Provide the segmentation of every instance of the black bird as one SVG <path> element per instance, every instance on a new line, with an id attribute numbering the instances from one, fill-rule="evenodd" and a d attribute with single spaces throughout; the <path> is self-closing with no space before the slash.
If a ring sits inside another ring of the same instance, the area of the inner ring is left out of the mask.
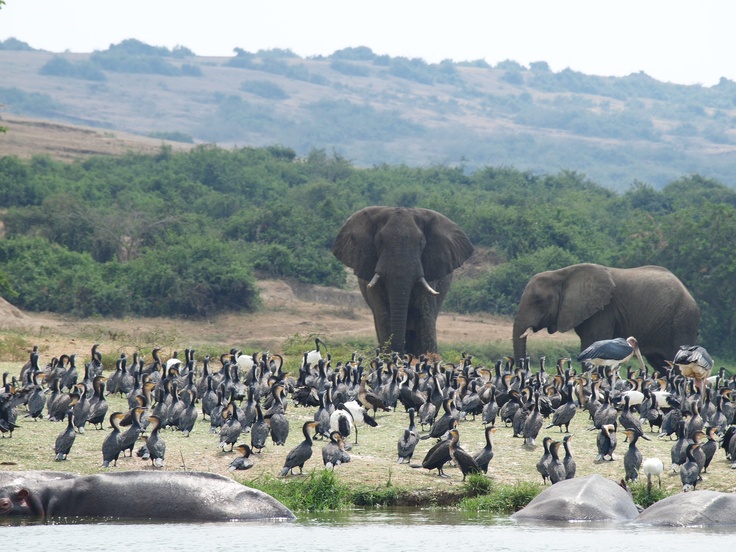
<path id="1" fill-rule="evenodd" d="M 259 452 L 264 448 L 270 432 L 269 428 L 264 418 L 260 404 L 256 403 L 256 419 L 251 428 L 251 447 L 255 452 Z"/>
<path id="2" fill-rule="evenodd" d="M 409 427 L 404 430 L 403 436 L 399 439 L 397 444 L 398 456 L 398 463 L 408 463 L 410 462 L 419 439 L 414 420 L 415 411 L 413 407 L 408 408 L 409 420 Z"/>
<path id="3" fill-rule="evenodd" d="M 223 412 L 222 417 L 226 419 L 222 424 L 220 430 L 220 441 L 219 445 L 223 452 L 227 444 L 231 445 L 230 451 L 232 451 L 235 444 L 239 438 L 242 431 L 242 426 L 238 416 L 238 410 L 232 398 L 231 398 L 230 402 Z"/>
<path id="4" fill-rule="evenodd" d="M 448 477 L 443 470 L 444 465 L 451 460 L 450 451 L 450 436 L 441 440 L 428 450 L 422 462 L 422 467 L 431 471 L 433 469 L 437 469 L 439 477 Z"/>
<path id="5" fill-rule="evenodd" d="M 687 447 L 693 442 L 685 434 L 685 420 L 680 420 L 677 426 L 676 435 L 677 433 L 677 439 L 671 449 L 672 471 L 677 471 L 682 464 L 686 461 L 687 453 Z"/>
<path id="6" fill-rule="evenodd" d="M 559 447 L 563 444 L 559 441 L 553 441 L 549 446 L 550 460 L 547 466 L 548 476 L 552 485 L 567 478 L 567 474 L 565 466 L 559 457 Z"/>
<path id="7" fill-rule="evenodd" d="M 454 428 L 449 431 L 450 436 L 449 451 L 450 457 L 461 471 L 463 475 L 463 481 L 465 481 L 467 475 L 474 473 L 481 473 L 481 469 L 472 456 L 459 446 L 459 434 L 458 429 Z"/>
<path id="8" fill-rule="evenodd" d="M 153 415 L 149 417 L 149 425 L 150 433 L 148 437 L 144 437 L 148 451 L 148 456 L 150 459 L 153 467 L 163 468 L 165 460 L 166 444 L 164 440 L 160 437 L 159 432 L 161 428 L 161 422 L 157 417 Z"/>
<path id="9" fill-rule="evenodd" d="M 485 433 L 486 445 L 474 455 L 474 459 L 481 470 L 485 473 L 487 473 L 489 464 L 494 455 L 492 438 L 492 434 L 497 430 L 491 426 L 487 426 L 485 429 Z"/>
<path id="10" fill-rule="evenodd" d="M 700 476 L 700 468 L 693 453 L 701 446 L 695 443 L 688 444 L 686 451 L 686 456 L 687 460 L 680 467 L 680 476 L 683 487 L 683 492 L 687 492 L 695 489 Z"/>
<path id="11" fill-rule="evenodd" d="M 533 403 L 530 411 L 525 420 L 522 432 L 524 446 L 535 446 L 535 441 L 543 424 L 543 417 L 539 409 L 539 401 L 537 398 Z"/>
<path id="12" fill-rule="evenodd" d="M 706 432 L 707 442 L 701 445 L 701 449 L 705 456 L 705 460 L 702 472 L 706 473 L 708 467 L 718 448 L 718 428 L 714 427 L 709 427 Z"/>
<path id="13" fill-rule="evenodd" d="M 246 444 L 241 444 L 235 448 L 241 455 L 235 458 L 229 463 L 228 470 L 231 471 L 247 470 L 253 467 L 254 463 L 250 457 L 252 452 L 250 447 Z"/>
<path id="14" fill-rule="evenodd" d="M 293 472 L 294 468 L 299 467 L 301 476 L 303 471 L 303 467 L 306 461 L 310 459 L 312 455 L 312 437 L 310 432 L 317 426 L 317 422 L 313 421 L 308 421 L 303 424 L 302 431 L 304 436 L 304 440 L 294 448 L 289 451 L 285 460 L 283 468 L 280 473 L 280 476 L 285 476 Z"/>
<path id="15" fill-rule="evenodd" d="M 131 425 L 126 432 L 121 435 L 120 444 L 120 448 L 123 453 L 123 457 L 125 457 L 125 451 L 129 449 L 131 458 L 132 456 L 134 447 L 142 432 L 142 428 L 140 423 L 141 417 L 144 411 L 143 407 L 137 407 L 132 410 L 131 417 Z"/>
<path id="16" fill-rule="evenodd" d="M 545 429 L 549 429 L 555 426 L 559 427 L 562 433 L 562 426 L 565 425 L 565 433 L 569 433 L 569 425 L 577 411 L 577 407 L 574 401 L 573 384 L 567 384 L 566 401 L 559 406 L 554 412 L 552 418 L 552 423 L 548 425 Z"/>
<path id="17" fill-rule="evenodd" d="M 76 437 L 76 433 L 73 421 L 73 413 L 70 409 L 67 413 L 68 425 L 57 437 L 55 443 L 55 451 L 56 455 L 55 460 L 58 461 L 66 460 L 69 453 L 74 443 Z"/>
<path id="18" fill-rule="evenodd" d="M 552 438 L 548 436 L 544 436 L 543 443 L 544 451 L 540 459 L 536 465 L 537 470 L 543 478 L 543 484 L 547 483 L 549 479 L 549 474 L 548 467 L 552 457 L 551 456 L 549 448 L 552 441 Z"/>
<path id="19" fill-rule="evenodd" d="M 121 451 L 121 433 L 120 422 L 124 415 L 122 412 L 115 412 L 110 415 L 110 424 L 112 428 L 112 432 L 108 435 L 106 437 L 102 445 L 102 452 L 103 460 L 102 467 L 109 467 L 111 461 L 115 467 Z"/>
<path id="20" fill-rule="evenodd" d="M 565 456 L 563 459 L 563 465 L 565 466 L 566 474 L 566 479 L 571 479 L 575 477 L 576 471 L 576 463 L 572 455 L 570 447 L 570 441 L 573 436 L 571 435 L 566 435 L 563 439 L 563 446 L 565 450 Z"/>
<path id="21" fill-rule="evenodd" d="M 643 457 L 636 445 L 639 435 L 634 429 L 626 429 L 625 432 L 629 441 L 629 446 L 627 451 L 624 456 L 623 463 L 624 461 L 625 477 L 625 481 L 637 481 L 639 476 L 639 471 L 642 465 Z"/>
<path id="22" fill-rule="evenodd" d="M 632 356 L 636 356 L 639 361 L 643 371 L 645 370 L 645 365 L 636 339 L 632 336 L 625 339 L 619 338 L 596 341 L 584 350 L 577 356 L 577 360 L 581 362 L 586 362 L 597 367 L 602 366 L 615 368 L 629 360 Z"/>
<path id="23" fill-rule="evenodd" d="M 597 438 L 597 444 L 598 454 L 594 462 L 607 461 L 614 461 L 614 456 L 613 454 L 617 446 L 616 427 L 612 424 L 606 424 L 602 426 Z"/>
<path id="24" fill-rule="evenodd" d="M 182 432 L 183 436 L 188 437 L 195 426 L 196 421 L 198 417 L 198 411 L 195 404 L 196 393 L 190 389 L 186 389 L 183 394 L 186 399 L 184 401 L 187 405 L 181 413 L 179 417 L 178 425 L 178 429 Z"/>
<path id="25" fill-rule="evenodd" d="M 350 461 L 350 455 L 345 451 L 343 439 L 339 431 L 332 431 L 329 436 L 330 440 L 322 448 L 322 456 L 324 465 L 326 469 L 333 469 L 342 463 L 346 463 Z"/>

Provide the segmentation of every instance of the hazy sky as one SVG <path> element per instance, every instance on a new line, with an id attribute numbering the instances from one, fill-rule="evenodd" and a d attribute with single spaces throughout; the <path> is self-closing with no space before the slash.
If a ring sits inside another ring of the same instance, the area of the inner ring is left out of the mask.
<path id="1" fill-rule="evenodd" d="M 0 39 L 14 37 L 34 47 L 51 51 L 93 52 L 130 37 L 157 46 L 186 46 L 199 55 L 231 56 L 236 46 L 255 53 L 258 49 L 287 48 L 302 56 L 325 55 L 346 47 L 368 46 L 376 53 L 421 58 L 429 62 L 485 59 L 490 65 L 509 58 L 527 66 L 534 61 L 547 61 L 555 72 L 568 68 L 590 74 L 620 76 L 642 71 L 659 80 L 679 83 L 713 85 L 723 76 L 736 81 L 736 34 L 733 29 L 736 4 L 733 0 L 444 0 L 372 0 L 368 1 L 326 0 L 8 0 L 0 12 Z"/>

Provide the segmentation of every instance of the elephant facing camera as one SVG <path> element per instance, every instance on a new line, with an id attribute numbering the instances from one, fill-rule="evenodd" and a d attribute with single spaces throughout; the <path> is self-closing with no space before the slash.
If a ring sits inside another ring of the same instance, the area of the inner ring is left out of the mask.
<path id="1" fill-rule="evenodd" d="M 344 223 L 335 240 L 332 251 L 339 260 L 354 271 L 363 297 L 373 313 L 378 343 L 400 353 L 420 354 L 437 352 L 436 323 L 439 311 L 450 288 L 454 270 L 463 264 L 474 251 L 469 239 L 459 226 L 441 214 L 428 209 L 378 206 L 371 206 L 356 212 Z"/>

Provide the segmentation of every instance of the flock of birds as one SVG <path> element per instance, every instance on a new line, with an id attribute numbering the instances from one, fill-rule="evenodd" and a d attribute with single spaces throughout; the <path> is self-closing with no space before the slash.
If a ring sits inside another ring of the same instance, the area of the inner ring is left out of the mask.
<path id="1" fill-rule="evenodd" d="M 652 372 L 643 364 L 635 338 L 598 341 L 577 355 L 583 371 L 575 371 L 570 358 L 560 359 L 549 369 L 543 356 L 535 372 L 527 359 L 502 358 L 492 366 L 475 364 L 473 356 L 464 353 L 458 365 L 397 354 L 377 355 L 368 361 L 354 353 L 349 360 L 334 362 L 318 338 L 314 350 L 304 353 L 297 375 L 286 373 L 281 355 L 265 353 L 244 354 L 234 349 L 220 356 L 217 368 L 207 355 L 199 364 L 192 349 L 164 360 L 154 348 L 149 363 L 138 353 L 118 357 L 114 370 L 104 370 L 98 344 L 92 347 L 90 360 L 79 370 L 75 355 L 63 355 L 40 367 L 37 347 L 16 378 L 4 373 L 0 399 L 0 430 L 5 438 L 18 428 L 19 409 L 27 418 L 67 422 L 55 443 L 56 460 L 65 460 L 88 423 L 101 429 L 107 418 L 111 430 L 102 442 L 102 467 L 115 466 L 121 454 L 149 459 L 154 469 L 163 467 L 166 455 L 165 427 L 189 435 L 201 414 L 222 450 L 238 451 L 228 469 L 245 470 L 253 466 L 252 453 L 262 451 L 270 437 L 274 446 L 285 446 L 291 426 L 285 412 L 290 405 L 314 409 L 314 415 L 301 426 L 303 440 L 287 453 L 280 476 L 301 472 L 312 456 L 315 438 L 322 438 L 322 462 L 328 470 L 350 461 L 352 446 L 358 442 L 358 428 L 375 425 L 377 411 L 405 411 L 409 422 L 397 440 L 397 461 L 445 475 L 443 467 L 452 462 L 464 475 L 487 472 L 494 455 L 493 434 L 500 426 L 509 427 L 525 447 L 534 447 L 542 429 L 558 428 L 567 433 L 562 440 L 542 438 L 543 453 L 536 466 L 545 484 L 575 477 L 576 463 L 571 450 L 570 422 L 581 412 L 590 417 L 590 431 L 597 431 L 597 462 L 614 461 L 619 428 L 629 443 L 623 457 L 625 480 L 636 481 L 642 472 L 650 483 L 665 470 L 661 459 L 644 459 L 637 446 L 638 439 L 650 440 L 653 433 L 672 439 L 671 470 L 679 470 L 684 490 L 695 489 L 720 446 L 736 469 L 736 409 L 731 397 L 736 388 L 736 376 L 730 376 L 723 367 L 711 377 L 713 361 L 703 347 L 684 347 L 667 367 Z M 485 446 L 471 454 L 460 445 L 459 422 L 478 417 L 485 428 Z M 109 413 L 106 397 L 117 394 L 127 398 L 129 410 Z M 411 462 L 420 440 L 435 440 L 419 465 Z M 636 355 L 642 366 L 637 370 L 628 365 L 625 378 L 620 376 L 622 365 Z"/>

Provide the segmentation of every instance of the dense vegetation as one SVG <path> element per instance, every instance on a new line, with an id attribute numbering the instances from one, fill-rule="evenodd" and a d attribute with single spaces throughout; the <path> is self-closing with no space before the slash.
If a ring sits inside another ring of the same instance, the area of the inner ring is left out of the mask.
<path id="1" fill-rule="evenodd" d="M 524 285 L 533 273 L 583 261 L 619 266 L 658 264 L 668 267 L 687 284 L 703 309 L 702 343 L 719 354 L 730 355 L 736 340 L 736 264 L 732 254 L 736 237 L 736 193 L 718 182 L 695 175 L 674 180 L 660 191 L 639 182 L 619 196 L 575 172 L 538 175 L 509 168 L 488 167 L 470 173 L 459 167 L 414 168 L 403 165 L 359 169 L 340 156 L 315 149 L 303 159 L 286 147 L 226 149 L 202 145 L 187 153 L 175 153 L 164 146 L 157 155 L 129 154 L 123 157 L 98 157 L 66 165 L 41 156 L 24 161 L 14 157 L 0 158 L 0 202 L 6 238 L 0 241 L 0 293 L 24 309 L 68 312 L 80 315 L 211 315 L 227 309 L 253 309 L 259 304 L 254 276 L 283 277 L 325 285 L 344 285 L 347 272 L 329 251 L 335 235 L 348 216 L 364 206 L 382 204 L 436 209 L 458 223 L 478 248 L 497 261 L 495 269 L 457 280 L 446 303 L 448 309 L 513 314 Z"/>
<path id="2" fill-rule="evenodd" d="M 583 74 L 569 69 L 553 72 L 544 60 L 524 66 L 508 59 L 492 66 L 483 60 L 429 63 L 421 59 L 380 55 L 363 46 L 340 49 L 328 56 L 302 58 L 285 48 L 251 52 L 235 47 L 233 57 L 203 58 L 182 45 L 171 49 L 128 38 L 101 51 L 83 54 L 37 52 L 19 39 L 0 40 L 0 56 L 5 72 L 0 92 L 4 112 L 67 121 L 148 135 L 184 137 L 187 141 L 266 146 L 276 143 L 292 147 L 299 156 L 306 156 L 314 147 L 336 152 L 363 167 L 384 163 L 424 166 L 434 163 L 461 163 L 475 171 L 491 164 L 547 173 L 550 167 L 565 167 L 583 171 L 601 185 L 623 193 L 635 178 L 659 187 L 693 171 L 733 187 L 736 152 L 736 83 L 724 78 L 716 86 L 688 86 L 661 82 L 641 72 L 618 78 Z"/>

